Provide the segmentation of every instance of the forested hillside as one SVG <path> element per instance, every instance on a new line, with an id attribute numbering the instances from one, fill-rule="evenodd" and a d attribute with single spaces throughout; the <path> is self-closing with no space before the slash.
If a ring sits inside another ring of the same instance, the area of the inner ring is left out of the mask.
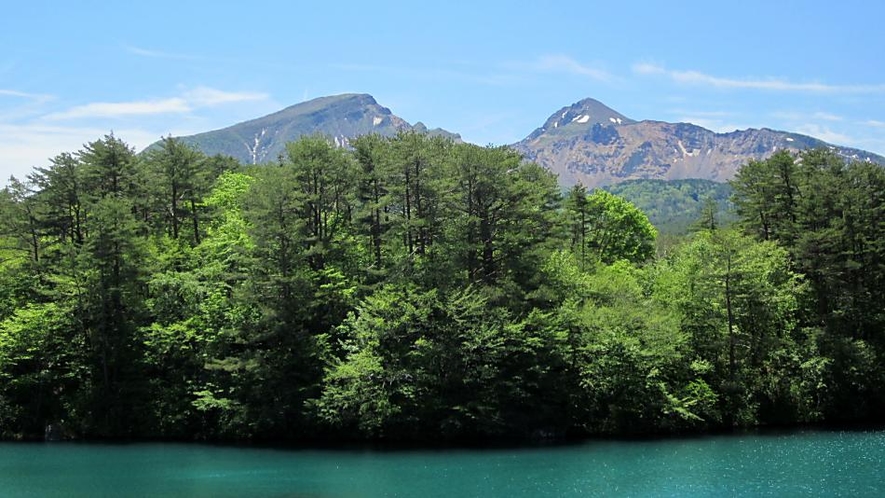
<path id="1" fill-rule="evenodd" d="M 646 214 L 651 222 L 661 233 L 683 235 L 705 223 L 698 221 L 712 216 L 713 223 L 723 226 L 735 221 L 733 210 L 730 200 L 732 193 L 731 184 L 699 179 L 687 179 L 683 180 L 631 180 L 603 187 L 608 191 L 629 201 Z"/>
<path id="2" fill-rule="evenodd" d="M 440 441 L 702 431 L 769 424 L 881 422 L 885 399 L 885 308 L 885 174 L 880 166 L 845 162 L 827 151 L 815 150 L 797 157 L 785 152 L 744 166 L 733 183 L 738 228 L 705 223 L 664 256 L 655 257 L 656 230 L 641 211 L 618 195 L 575 187 L 562 197 L 553 175 L 507 148 L 485 148 L 409 132 L 390 138 L 364 135 L 343 150 L 317 137 L 290 143 L 278 164 L 247 168 L 222 157 L 207 157 L 173 138 L 141 157 L 117 137 L 107 136 L 58 157 L 23 181 L 12 181 L 0 198 L 0 435 L 7 438 L 41 438 L 50 424 L 64 437 L 284 440 L 387 440 Z"/>

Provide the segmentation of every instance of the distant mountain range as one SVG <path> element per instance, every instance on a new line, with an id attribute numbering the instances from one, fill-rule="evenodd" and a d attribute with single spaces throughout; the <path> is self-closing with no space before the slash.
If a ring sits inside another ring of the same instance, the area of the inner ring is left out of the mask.
<path id="1" fill-rule="evenodd" d="M 752 159 L 764 159 L 777 150 L 786 149 L 796 151 L 817 147 L 828 147 L 850 160 L 870 161 L 885 164 L 885 158 L 866 151 L 832 145 L 806 135 L 765 129 L 736 130 L 728 133 L 716 133 L 693 124 L 656 121 L 634 121 L 592 99 L 586 99 L 555 112 L 540 128 L 513 146 L 528 158 L 558 174 L 560 183 L 566 186 L 578 183 L 593 187 L 634 179 L 661 179 L 668 180 L 697 178 L 723 182 L 732 178 L 741 165 Z"/>
<path id="2" fill-rule="evenodd" d="M 231 156 L 246 164 L 257 164 L 275 161 L 285 152 L 285 144 L 306 135 L 325 135 L 341 146 L 347 145 L 350 139 L 363 135 L 376 133 L 385 136 L 392 136 L 402 130 L 410 130 L 448 137 L 456 141 L 461 140 L 459 135 L 440 129 L 429 129 L 421 122 L 412 125 L 377 103 L 370 94 L 343 94 L 315 99 L 288 107 L 275 113 L 218 130 L 182 137 L 183 141 L 210 155 L 220 154 Z"/>
<path id="3" fill-rule="evenodd" d="M 569 186 L 580 182 L 589 187 L 608 185 L 634 179 L 657 179 L 670 180 L 696 178 L 723 182 L 732 178 L 741 165 L 752 159 L 764 159 L 777 150 L 785 149 L 795 151 L 816 147 L 828 147 L 848 159 L 885 164 L 885 157 L 861 150 L 832 145 L 810 136 L 762 128 L 717 133 L 693 124 L 631 119 L 590 98 L 558 110 L 529 136 L 512 146 L 528 159 L 536 162 L 557 174 L 562 185 Z M 357 136 L 374 133 L 389 137 L 404 129 L 445 136 L 460 142 L 460 135 L 440 129 L 430 130 L 420 122 L 412 125 L 377 103 L 372 96 L 365 94 L 346 94 L 315 99 L 289 107 L 275 113 L 218 130 L 179 138 L 208 154 L 229 155 L 249 165 L 275 161 L 284 152 L 286 143 L 305 135 L 320 134 L 328 137 L 341 147 Z"/>

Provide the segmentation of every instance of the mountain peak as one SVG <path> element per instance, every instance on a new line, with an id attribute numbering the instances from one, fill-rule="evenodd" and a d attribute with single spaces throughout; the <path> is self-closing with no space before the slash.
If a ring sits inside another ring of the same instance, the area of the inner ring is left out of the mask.
<path id="1" fill-rule="evenodd" d="M 624 121 L 628 121 L 632 122 L 634 121 L 626 117 L 597 100 L 592 98 L 585 98 L 575 103 L 568 107 L 569 110 L 578 111 L 586 113 L 590 113 L 602 116 L 614 117 L 616 120 L 619 116 Z"/>
<path id="2" fill-rule="evenodd" d="M 346 93 L 337 95 L 325 96 L 316 98 L 297 104 L 291 107 L 300 106 L 316 105 L 318 106 L 341 105 L 366 106 L 374 106 L 379 104 L 372 95 L 363 93 Z"/>
<path id="3" fill-rule="evenodd" d="M 285 153 L 285 144 L 305 135 L 322 135 L 343 147 L 352 139 L 360 135 L 373 134 L 392 136 L 402 130 L 415 130 L 422 133 L 445 136 L 459 142 L 461 137 L 440 129 L 430 129 L 420 123 L 414 127 L 378 103 L 372 95 L 360 93 L 348 93 L 316 98 L 290 106 L 271 114 L 222 129 L 180 138 L 186 143 L 192 144 L 208 155 L 219 154 L 231 156 L 247 164 L 256 164 L 274 160 L 280 155 Z"/>
<path id="4" fill-rule="evenodd" d="M 375 113 L 386 116 L 392 114 L 390 110 L 379 105 L 372 95 L 366 94 L 349 93 L 344 94 L 320 97 L 296 104 L 285 108 L 272 114 L 234 126 L 256 122 L 263 122 L 276 119 L 290 119 L 294 117 L 311 115 L 321 113 L 334 115 L 343 112 L 363 111 L 370 113 Z"/>
<path id="5" fill-rule="evenodd" d="M 594 98 L 585 98 L 569 106 L 564 107 L 550 116 L 542 127 L 535 130 L 527 139 L 533 139 L 545 134 L 560 135 L 568 135 L 585 132 L 595 127 L 608 127 L 632 124 L 637 122 L 614 110 Z"/>
<path id="6" fill-rule="evenodd" d="M 689 123 L 669 123 L 661 121 L 633 121 L 593 99 L 585 99 L 557 111 L 539 129 L 513 146 L 529 159 L 557 173 L 562 185 L 580 183 L 592 187 L 633 179 L 670 179 L 703 178 L 721 182 L 731 179 L 739 168 L 748 161 L 763 159 L 780 150 L 799 151 L 815 147 L 826 147 L 847 159 L 885 164 L 885 158 L 864 151 L 831 145 L 809 136 L 766 129 L 737 130 L 729 133 L 717 133 Z"/>

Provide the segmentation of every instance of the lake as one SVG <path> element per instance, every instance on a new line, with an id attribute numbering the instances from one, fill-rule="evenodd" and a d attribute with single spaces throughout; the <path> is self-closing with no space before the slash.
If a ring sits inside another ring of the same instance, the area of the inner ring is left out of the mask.
<path id="1" fill-rule="evenodd" d="M 783 434 L 719 436 L 648 441 L 593 441 L 576 445 L 478 450 L 462 449 L 415 450 L 308 450 L 218 446 L 195 444 L 166 444 L 0 443 L 0 497 L 89 497 L 136 496 L 189 497 L 390 497 L 475 496 L 487 497 L 604 496 L 885 496 L 885 431 L 848 432 L 803 431 Z"/>

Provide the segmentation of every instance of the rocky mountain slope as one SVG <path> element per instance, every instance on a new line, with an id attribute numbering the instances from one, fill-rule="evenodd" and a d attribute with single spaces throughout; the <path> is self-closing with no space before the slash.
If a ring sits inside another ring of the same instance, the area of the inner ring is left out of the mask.
<path id="1" fill-rule="evenodd" d="M 797 151 L 813 147 L 829 147 L 850 160 L 865 160 L 885 164 L 885 158 L 865 151 L 831 145 L 809 136 L 766 129 L 751 129 L 718 134 L 694 124 L 633 120 L 592 99 L 586 99 L 556 111 L 541 127 L 513 146 L 529 160 L 535 161 L 559 175 L 560 184 L 566 187 L 580 182 L 589 187 L 609 185 L 632 179 L 659 179 L 668 180 L 698 178 L 721 182 L 730 180 L 741 165 L 752 159 L 763 159 L 781 148 Z M 314 99 L 292 106 L 272 114 L 222 129 L 179 138 L 209 155 L 220 154 L 232 156 L 245 164 L 257 164 L 276 161 L 285 150 L 285 144 L 304 135 L 321 134 L 343 146 L 356 136 L 373 133 L 391 137 L 402 130 L 413 130 L 434 135 L 443 135 L 460 142 L 460 136 L 440 129 L 429 130 L 421 123 L 410 124 L 366 94 L 345 94 Z"/>
<path id="2" fill-rule="evenodd" d="M 428 130 L 421 122 L 412 125 L 377 103 L 370 94 L 345 94 L 319 98 L 291 106 L 272 114 L 225 128 L 179 138 L 209 155 L 219 154 L 231 156 L 246 164 L 257 164 L 274 161 L 285 151 L 285 144 L 305 135 L 319 134 L 329 137 L 338 144 L 343 145 L 356 136 L 374 133 L 389 137 L 402 130 L 414 130 L 435 135 L 443 135 L 459 141 L 461 136 L 439 129 Z"/>
<path id="3" fill-rule="evenodd" d="M 558 174 L 560 183 L 565 186 L 581 183 L 589 187 L 612 184 L 631 179 L 678 179 L 699 178 L 723 182 L 732 178 L 741 165 L 752 159 L 762 159 L 781 149 L 797 151 L 813 147 L 829 147 L 849 159 L 871 161 L 885 164 L 885 158 L 865 151 L 831 145 L 817 139 L 803 135 L 766 129 L 751 129 L 719 134 L 692 124 L 655 121 L 634 121 L 592 99 L 586 99 L 555 112 L 544 124 L 525 139 L 512 146 L 534 161 Z"/>

